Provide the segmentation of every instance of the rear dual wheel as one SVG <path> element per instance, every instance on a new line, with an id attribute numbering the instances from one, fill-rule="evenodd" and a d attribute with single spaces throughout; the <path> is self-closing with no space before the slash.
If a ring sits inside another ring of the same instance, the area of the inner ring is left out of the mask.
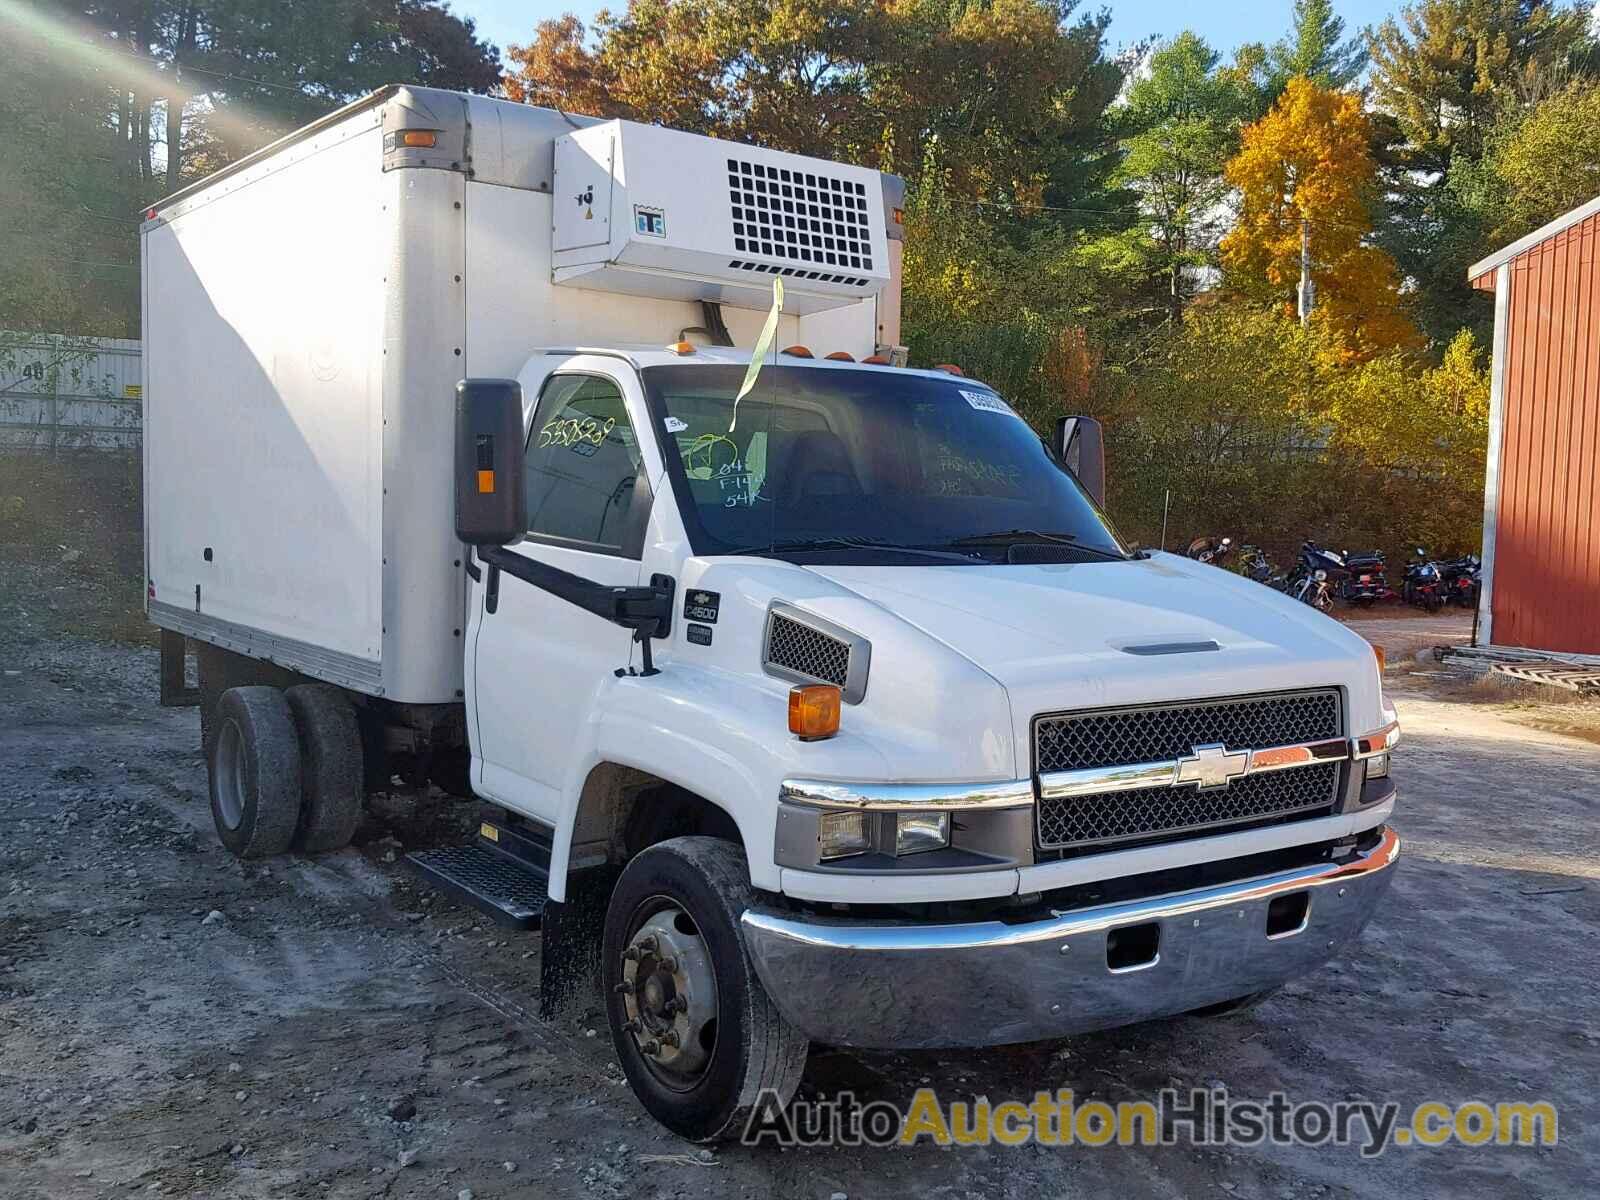
<path id="1" fill-rule="evenodd" d="M 353 709 L 338 688 L 312 683 L 283 690 L 263 685 L 228 689 L 218 700 L 207 747 L 211 804 L 215 824 L 222 843 L 240 858 L 259 858 L 282 854 L 293 846 L 312 854 L 342 848 L 352 838 L 360 818 L 363 784 L 360 734 Z"/>
<path id="2" fill-rule="evenodd" d="M 289 708 L 281 690 L 264 686 L 230 688 L 220 696 L 212 724 L 208 754 L 211 809 L 220 839 L 227 848 L 240 858 L 260 858 L 281 854 L 290 847 L 299 821 L 301 783 L 299 742 Z"/>

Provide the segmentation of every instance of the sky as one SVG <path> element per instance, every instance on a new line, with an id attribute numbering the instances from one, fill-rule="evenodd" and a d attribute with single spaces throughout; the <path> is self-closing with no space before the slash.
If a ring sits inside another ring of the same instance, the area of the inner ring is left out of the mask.
<path id="1" fill-rule="evenodd" d="M 1288 30 L 1291 0 L 1104 0 L 1114 15 L 1108 39 L 1112 49 L 1151 36 L 1170 36 L 1189 28 L 1195 31 L 1226 56 L 1236 45 L 1248 41 L 1274 42 Z M 476 20 L 479 34 L 501 47 L 530 41 L 537 21 L 571 11 L 587 20 L 600 8 L 625 9 L 627 0 L 612 0 L 608 3 L 591 0 L 451 0 L 452 11 Z M 1341 0 L 1335 5 L 1350 32 L 1378 23 L 1401 7 L 1401 0 Z M 1093 11 L 1100 7 L 1099 0 L 1086 0 L 1079 11 Z"/>

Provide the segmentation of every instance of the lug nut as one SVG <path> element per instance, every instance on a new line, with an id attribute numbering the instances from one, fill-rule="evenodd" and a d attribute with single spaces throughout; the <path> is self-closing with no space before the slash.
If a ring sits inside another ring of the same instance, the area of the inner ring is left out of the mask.
<path id="1" fill-rule="evenodd" d="M 664 1007 L 665 1014 L 670 1015 L 687 1011 L 687 1002 L 680 996 L 675 996 L 667 1001 Z"/>
<path id="2" fill-rule="evenodd" d="M 678 969 L 678 963 L 674 956 L 668 955 L 660 960 L 660 965 L 662 970 L 669 974 L 675 974 Z"/>
<path id="3" fill-rule="evenodd" d="M 623 1026 L 624 1031 L 631 1034 L 637 1034 L 642 1032 L 642 1023 L 637 1019 L 630 1019 Z"/>
<path id="4" fill-rule="evenodd" d="M 654 933 L 639 939 L 636 944 L 639 950 L 653 954 L 657 952 L 658 948 L 658 941 Z"/>
<path id="5" fill-rule="evenodd" d="M 668 1030 L 662 1035 L 661 1040 L 665 1045 L 673 1047 L 678 1047 L 680 1043 L 676 1030 Z"/>
<path id="6" fill-rule="evenodd" d="M 622 957 L 625 961 L 636 962 L 640 959 L 640 952 L 638 948 L 634 946 L 630 946 L 622 952 Z"/>
<path id="7" fill-rule="evenodd" d="M 625 995 L 631 995 L 634 991 L 634 985 L 625 979 L 616 984 L 612 991 L 616 994 Z"/>
<path id="8" fill-rule="evenodd" d="M 658 1041 L 654 1039 L 649 1039 L 642 1043 L 640 1048 L 642 1053 L 652 1056 L 657 1055 L 660 1051 L 661 1047 Z"/>

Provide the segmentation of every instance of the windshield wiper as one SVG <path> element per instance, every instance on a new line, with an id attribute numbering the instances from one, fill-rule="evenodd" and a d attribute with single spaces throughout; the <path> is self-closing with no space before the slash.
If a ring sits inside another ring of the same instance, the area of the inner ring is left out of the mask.
<path id="1" fill-rule="evenodd" d="M 976 547 L 1009 545 L 1019 543 L 1040 542 L 1070 545 L 1077 550 L 1115 560 L 1123 560 L 1126 556 L 1120 552 L 1106 550 L 1098 547 L 1083 545 L 1078 537 L 1072 534 L 1043 532 L 1029 529 L 1013 529 L 969 536 L 953 540 L 946 544 L 953 547 Z"/>
<path id="2" fill-rule="evenodd" d="M 906 545 L 868 537 L 826 537 L 814 539 L 795 539 L 739 548 L 721 553 L 732 555 L 753 555 L 835 549 L 862 550 L 880 550 L 910 554 L 933 559 L 971 564 L 976 561 L 972 555 L 926 547 Z"/>

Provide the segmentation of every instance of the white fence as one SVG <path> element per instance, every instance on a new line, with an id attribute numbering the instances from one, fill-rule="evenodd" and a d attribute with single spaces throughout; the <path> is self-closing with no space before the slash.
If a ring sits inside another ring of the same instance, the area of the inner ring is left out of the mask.
<path id="1" fill-rule="evenodd" d="M 137 340 L 0 332 L 0 451 L 133 450 L 140 448 L 142 431 L 141 346 Z"/>

